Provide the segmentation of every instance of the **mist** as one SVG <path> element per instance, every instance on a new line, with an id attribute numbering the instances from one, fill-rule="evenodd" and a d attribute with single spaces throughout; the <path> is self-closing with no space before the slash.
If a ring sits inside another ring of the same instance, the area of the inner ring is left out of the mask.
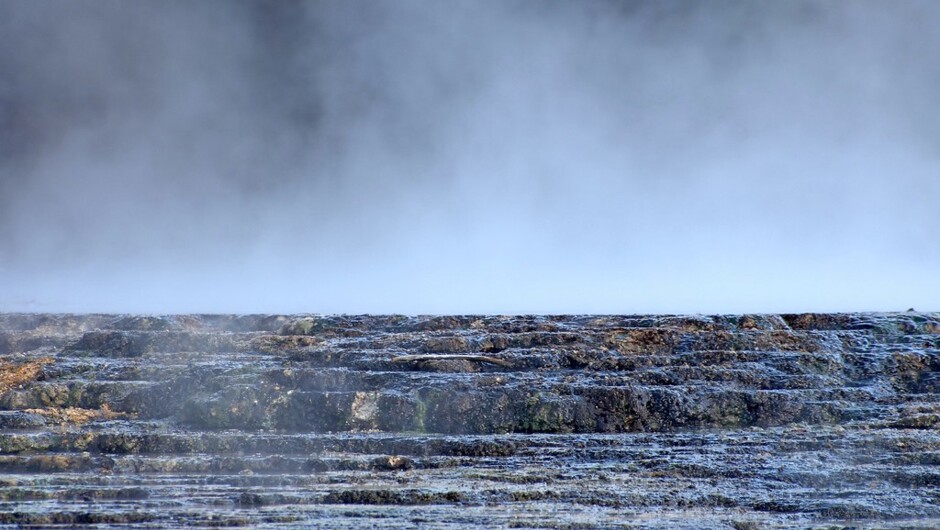
<path id="1" fill-rule="evenodd" d="M 940 105 L 935 104 L 940 78 L 940 6 L 934 2 L 556 1 L 94 1 L 11 0 L 0 4 L 0 311 L 108 312 L 532 313 L 684 313 L 940 309 L 940 213 Z"/>

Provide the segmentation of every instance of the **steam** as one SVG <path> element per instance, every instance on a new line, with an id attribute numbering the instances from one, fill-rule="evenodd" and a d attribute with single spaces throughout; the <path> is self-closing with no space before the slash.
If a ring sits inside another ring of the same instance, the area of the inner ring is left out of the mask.
<path id="1" fill-rule="evenodd" d="M 940 83 L 938 8 L 934 2 L 661 2 L 415 1 L 373 2 L 203 1 L 79 2 L 22 0 L 0 6 L 0 310 L 158 312 L 710 312 L 934 309 L 940 294 L 938 231 L 940 113 L 934 95 Z"/>

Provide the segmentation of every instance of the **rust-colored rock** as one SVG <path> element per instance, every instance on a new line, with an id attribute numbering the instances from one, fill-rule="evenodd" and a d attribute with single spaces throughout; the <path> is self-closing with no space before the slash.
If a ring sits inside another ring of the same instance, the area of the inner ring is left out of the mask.
<path id="1" fill-rule="evenodd" d="M 39 377 L 42 372 L 43 366 L 53 362 L 53 359 L 49 357 L 43 357 L 19 363 L 7 362 L 0 362 L 0 394 L 1 394 L 13 388 L 35 380 Z"/>

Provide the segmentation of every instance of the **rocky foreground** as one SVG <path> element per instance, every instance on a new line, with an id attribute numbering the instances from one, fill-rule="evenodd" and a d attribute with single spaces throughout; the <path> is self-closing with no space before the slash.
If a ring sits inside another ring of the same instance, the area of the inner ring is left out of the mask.
<path id="1" fill-rule="evenodd" d="M 940 314 L 911 313 L 714 316 L 230 316 L 0 315 L 0 525 L 325 527 L 712 528 L 940 528 Z"/>

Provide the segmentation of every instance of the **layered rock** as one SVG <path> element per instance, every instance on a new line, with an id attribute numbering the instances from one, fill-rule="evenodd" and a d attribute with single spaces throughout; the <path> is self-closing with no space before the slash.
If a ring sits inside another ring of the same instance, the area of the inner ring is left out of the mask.
<path id="1" fill-rule="evenodd" d="M 940 524 L 940 314 L 913 313 L 698 316 L 332 316 L 206 315 L 150 316 L 6 314 L 0 322 L 0 524 L 189 524 L 366 526 L 478 526 L 569 527 L 581 525 L 649 528 L 897 527 L 934 528 Z"/>

